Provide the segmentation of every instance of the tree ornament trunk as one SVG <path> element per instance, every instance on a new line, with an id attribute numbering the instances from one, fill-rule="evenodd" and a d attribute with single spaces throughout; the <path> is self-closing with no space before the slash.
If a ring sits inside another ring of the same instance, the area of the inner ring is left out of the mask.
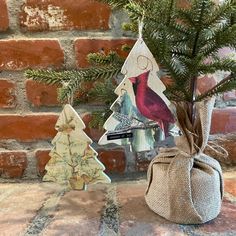
<path id="1" fill-rule="evenodd" d="M 76 190 L 86 190 L 86 185 L 84 181 L 81 177 L 74 175 L 76 176 L 72 176 L 69 180 L 69 184 L 70 182 L 71 189 Z"/>

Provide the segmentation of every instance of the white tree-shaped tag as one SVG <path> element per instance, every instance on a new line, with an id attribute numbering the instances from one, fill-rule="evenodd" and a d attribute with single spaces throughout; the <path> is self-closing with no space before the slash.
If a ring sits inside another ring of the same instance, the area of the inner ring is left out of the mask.
<path id="1" fill-rule="evenodd" d="M 171 104 L 163 93 L 166 88 L 157 75 L 159 68 L 152 54 L 141 37 L 139 38 L 130 52 L 123 66 L 121 71 L 125 76 L 123 80 L 115 90 L 118 97 L 111 107 L 113 113 L 104 124 L 104 128 L 108 131 L 99 139 L 99 144 L 104 145 L 110 143 L 115 143 L 119 145 L 125 145 L 130 144 L 135 152 L 152 150 L 156 141 L 162 140 L 167 132 L 169 122 L 175 122 L 168 107 Z M 144 112 L 145 107 L 156 115 L 150 116 Z M 154 98 L 154 104 L 149 104 L 148 100 L 153 99 Z M 165 120 L 164 115 L 169 116 L 167 120 Z M 159 118 L 158 113 L 163 113 Z M 144 95 L 144 90 L 148 92 Z M 152 96 L 150 96 L 150 91 L 151 89 Z M 140 87 L 144 85 L 144 89 Z M 150 119 L 151 116 L 155 119 Z"/>
<path id="2" fill-rule="evenodd" d="M 60 115 L 55 127 L 58 132 L 54 139 L 52 140 L 53 148 L 50 153 L 51 158 L 45 168 L 47 172 L 43 178 L 43 181 L 51 181 L 67 185 L 73 189 L 80 190 L 84 190 L 88 184 L 97 183 L 110 183 L 109 177 L 103 172 L 105 169 L 104 165 L 97 159 L 97 152 L 89 145 L 93 142 L 85 133 L 82 129 L 85 129 L 85 125 L 82 120 L 78 114 L 70 104 L 66 104 L 61 114 Z"/>

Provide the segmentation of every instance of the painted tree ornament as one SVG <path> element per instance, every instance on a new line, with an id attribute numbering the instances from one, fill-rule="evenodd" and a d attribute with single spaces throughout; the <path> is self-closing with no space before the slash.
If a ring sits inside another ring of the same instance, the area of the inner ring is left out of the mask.
<path id="1" fill-rule="evenodd" d="M 91 147 L 92 141 L 85 133 L 82 129 L 85 129 L 85 125 L 82 120 L 78 114 L 70 104 L 66 104 L 55 126 L 55 128 L 58 132 L 54 139 L 52 140 L 53 148 L 50 153 L 51 158 L 45 168 L 47 172 L 43 178 L 43 181 L 51 181 L 67 185 L 69 188 L 79 190 L 85 190 L 88 184 L 103 183 L 109 183 L 111 182 L 108 176 L 103 172 L 105 169 L 104 165 L 97 159 L 97 152 Z"/>
<path id="2" fill-rule="evenodd" d="M 138 152 L 151 150 L 155 148 L 155 143 L 158 141 L 163 140 L 168 133 L 168 128 L 169 122 L 173 123 L 174 121 L 172 114 L 169 109 L 170 102 L 163 93 L 166 88 L 162 81 L 158 78 L 159 68 L 152 54 L 143 40 L 140 36 L 129 54 L 123 66 L 121 71 L 124 76 L 124 78 L 115 90 L 115 92 L 118 96 L 117 100 L 112 104 L 111 109 L 113 111 L 112 115 L 108 118 L 103 127 L 108 131 L 100 138 L 99 143 L 101 146 L 109 143 L 115 143 L 119 145 L 131 145 L 133 151 Z M 140 88 L 140 84 L 137 84 L 134 80 L 134 78 L 138 78 L 146 73 L 147 76 L 146 81 L 146 86 L 155 94 L 159 97 L 159 102 L 154 106 L 158 107 L 162 107 L 162 109 L 156 110 L 155 119 L 149 116 L 140 109 L 141 107 L 146 108 L 143 106 L 138 106 L 137 101 L 147 100 L 148 96 L 141 96 L 140 89 L 137 97 L 136 88 Z M 169 118 L 167 120 L 163 119 L 167 113 Z M 119 137 L 111 140 L 107 140 L 111 137 L 115 137 Z M 156 119 L 158 115 L 160 119 Z M 160 112 L 164 114 L 157 114 Z"/>

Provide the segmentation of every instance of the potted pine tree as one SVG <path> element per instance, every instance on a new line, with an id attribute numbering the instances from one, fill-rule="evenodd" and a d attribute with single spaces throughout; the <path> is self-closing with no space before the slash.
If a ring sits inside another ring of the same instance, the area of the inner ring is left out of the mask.
<path id="1" fill-rule="evenodd" d="M 175 139 L 176 147 L 161 150 L 158 156 L 154 158 L 149 167 L 148 174 L 148 185 L 145 197 L 148 206 L 155 212 L 163 217 L 176 223 L 189 224 L 203 223 L 213 219 L 219 214 L 223 193 L 221 168 L 218 162 L 213 158 L 204 154 L 208 139 L 211 122 L 211 115 L 215 95 L 232 89 L 236 87 L 236 63 L 234 59 L 220 57 L 219 50 L 225 47 L 229 47 L 235 50 L 236 42 L 236 2 L 229 0 L 220 5 L 210 0 L 190 0 L 188 6 L 183 9 L 179 8 L 175 0 L 154 0 L 142 1 L 136 0 L 132 1 L 104 0 L 115 7 L 124 8 L 129 14 L 131 22 L 126 28 L 137 29 L 137 20 L 143 19 L 144 26 L 143 37 L 163 71 L 170 76 L 173 82 L 167 89 L 167 95 L 175 106 L 177 124 L 182 132 L 181 136 Z M 197 83 L 199 76 L 214 73 L 219 70 L 228 71 L 229 75 L 212 88 L 201 94 L 197 91 Z"/>

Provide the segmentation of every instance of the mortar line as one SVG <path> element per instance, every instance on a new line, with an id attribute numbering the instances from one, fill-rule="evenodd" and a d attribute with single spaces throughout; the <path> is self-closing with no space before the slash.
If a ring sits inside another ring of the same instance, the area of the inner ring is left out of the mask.
<path id="1" fill-rule="evenodd" d="M 28 39 L 38 39 L 45 40 L 43 39 L 52 40 L 59 39 L 64 40 L 68 39 L 68 38 L 72 40 L 83 39 L 102 39 L 106 40 L 111 39 L 137 39 L 133 36 L 128 36 L 118 35 L 114 36 L 110 31 L 104 31 L 106 32 L 100 31 L 85 31 L 67 30 L 69 31 L 61 30 L 62 31 L 58 30 L 59 31 L 37 32 L 29 32 L 25 33 L 19 32 L 10 32 L 6 31 L 1 33 L 1 40 L 16 39 L 16 40 L 23 39 L 27 40 Z"/>
<path id="2" fill-rule="evenodd" d="M 113 186 L 109 186 L 107 189 L 106 200 L 106 204 L 103 211 L 101 215 L 99 231 L 99 236 L 118 236 L 120 235 L 119 228 L 120 224 L 119 219 L 119 206 L 117 200 L 117 187 L 115 183 Z"/>

